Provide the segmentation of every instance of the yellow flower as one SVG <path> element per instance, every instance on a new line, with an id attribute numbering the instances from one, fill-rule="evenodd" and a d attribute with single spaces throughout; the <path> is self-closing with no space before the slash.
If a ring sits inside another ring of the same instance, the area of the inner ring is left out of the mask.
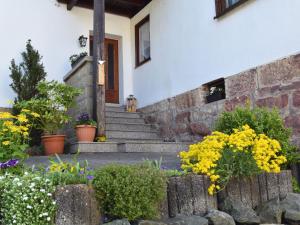
<path id="1" fill-rule="evenodd" d="M 16 117 L 11 114 L 12 113 L 6 112 L 0 112 L 0 119 L 12 119 Z"/>
<path id="2" fill-rule="evenodd" d="M 22 109 L 21 112 L 28 113 L 31 111 L 27 109 Z"/>
<path id="3" fill-rule="evenodd" d="M 6 121 L 2 124 L 7 127 L 13 126 L 13 122 L 11 121 Z"/>
<path id="4" fill-rule="evenodd" d="M 286 157 L 281 154 L 281 147 L 279 142 L 266 136 L 265 134 L 258 134 L 252 129 L 247 124 L 238 129 L 234 129 L 232 134 L 228 135 L 220 132 L 213 132 L 212 135 L 206 136 L 203 141 L 189 146 L 189 150 L 186 152 L 180 152 L 180 154 L 182 165 L 182 170 L 191 171 L 197 174 L 202 174 L 207 175 L 212 183 L 208 189 L 209 194 L 213 195 L 216 191 L 221 189 L 220 185 L 222 180 L 219 174 L 218 167 L 225 149 L 230 151 L 234 154 L 247 154 L 255 160 L 258 169 L 267 172 L 280 173 L 280 166 L 287 161 Z"/>
<path id="5" fill-rule="evenodd" d="M 2 144 L 6 146 L 10 145 L 10 141 L 3 141 Z"/>
<path id="6" fill-rule="evenodd" d="M 21 114 L 17 116 L 17 120 L 22 123 L 24 123 L 28 122 L 28 120 L 26 116 L 27 115 Z"/>
<path id="7" fill-rule="evenodd" d="M 40 115 L 38 113 L 32 112 L 31 115 L 36 118 L 40 117 Z"/>

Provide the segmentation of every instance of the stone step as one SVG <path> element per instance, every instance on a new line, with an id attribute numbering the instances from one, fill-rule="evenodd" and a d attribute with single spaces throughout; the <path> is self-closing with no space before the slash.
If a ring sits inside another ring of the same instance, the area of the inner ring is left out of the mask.
<path id="1" fill-rule="evenodd" d="M 117 152 L 136 153 L 173 153 L 177 154 L 181 151 L 187 150 L 190 143 L 169 142 L 149 141 L 133 141 L 131 142 L 120 143 L 114 142 L 92 143 L 78 142 L 71 145 L 71 149 L 70 153 L 74 154 L 78 152 L 83 153 L 113 153 Z"/>
<path id="2" fill-rule="evenodd" d="M 106 103 L 105 111 L 106 109 L 106 111 L 121 112 L 125 112 L 125 106 L 122 106 L 118 104 L 112 104 Z"/>
<path id="3" fill-rule="evenodd" d="M 110 142 L 125 143 L 129 141 L 132 142 L 163 142 L 163 139 L 162 138 L 144 139 L 140 139 L 130 138 L 130 140 L 125 138 L 109 138 L 106 140 Z"/>
<path id="4" fill-rule="evenodd" d="M 135 113 L 123 112 L 107 111 L 106 112 L 106 117 L 114 117 L 129 118 L 140 118 L 142 117 L 140 113 Z"/>
<path id="5" fill-rule="evenodd" d="M 188 150 L 188 145 L 189 147 L 190 143 L 164 142 L 145 141 L 141 142 L 136 141 L 134 142 L 128 142 L 119 144 L 119 151 L 124 152 L 166 152 L 179 153 L 179 152 Z"/>
<path id="6" fill-rule="evenodd" d="M 147 132 L 156 131 L 152 125 L 147 124 L 143 124 L 127 123 L 119 124 L 121 123 L 106 123 L 106 130 L 109 131 L 140 131 Z"/>
<path id="7" fill-rule="evenodd" d="M 119 152 L 118 145 L 116 142 L 100 142 L 102 143 L 96 142 L 78 142 L 70 145 L 70 153 L 74 154 L 79 152 L 82 153 L 88 153 L 105 152 Z"/>
<path id="8" fill-rule="evenodd" d="M 152 140 L 159 139 L 159 138 L 156 131 L 149 132 L 131 131 L 106 131 L 106 137 L 109 139 L 124 139 L 129 140 L 133 139 L 138 140 Z"/>
<path id="9" fill-rule="evenodd" d="M 131 123 L 140 124 L 144 124 L 144 119 L 142 118 L 132 118 L 116 117 L 112 117 L 106 116 L 106 123 L 115 123 L 126 124 Z"/>

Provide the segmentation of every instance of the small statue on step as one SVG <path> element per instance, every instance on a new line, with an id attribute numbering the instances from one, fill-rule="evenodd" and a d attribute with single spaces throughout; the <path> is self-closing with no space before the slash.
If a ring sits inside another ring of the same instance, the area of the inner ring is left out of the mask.
<path id="1" fill-rule="evenodd" d="M 129 97 L 127 99 L 127 107 L 126 105 L 127 112 L 136 112 L 137 108 L 137 99 L 133 96 L 135 95 L 129 95 Z"/>

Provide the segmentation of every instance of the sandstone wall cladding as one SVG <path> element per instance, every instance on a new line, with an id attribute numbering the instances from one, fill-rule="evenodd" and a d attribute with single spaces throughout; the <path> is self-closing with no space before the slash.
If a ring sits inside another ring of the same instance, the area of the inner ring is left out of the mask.
<path id="1" fill-rule="evenodd" d="M 145 119 L 147 123 L 154 124 L 160 131 L 164 139 L 170 141 L 199 141 L 213 129 L 214 123 L 219 114 L 225 110 L 230 111 L 239 105 L 243 105 L 249 101 L 252 106 L 265 106 L 270 108 L 274 107 L 278 108 L 287 126 L 292 128 L 293 132 L 292 140 L 296 145 L 300 146 L 300 54 L 298 54 L 263 65 L 251 69 L 229 77 L 225 78 L 226 99 L 211 103 L 206 103 L 205 98 L 207 91 L 205 85 L 179 95 L 139 109 L 139 110 L 145 114 Z"/>

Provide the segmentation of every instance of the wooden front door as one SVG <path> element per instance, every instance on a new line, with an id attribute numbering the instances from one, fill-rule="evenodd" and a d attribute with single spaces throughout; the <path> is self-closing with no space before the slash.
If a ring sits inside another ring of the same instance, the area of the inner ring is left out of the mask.
<path id="1" fill-rule="evenodd" d="M 105 52 L 105 93 L 106 103 L 114 103 L 118 104 L 119 102 L 119 56 L 118 51 L 119 53 L 118 44 L 118 40 L 110 39 L 105 38 L 105 44 L 104 48 Z M 92 57 L 93 49 L 93 36 L 90 36 L 90 54 Z"/>
<path id="2" fill-rule="evenodd" d="M 118 40 L 109 39 L 105 39 L 105 90 L 106 102 L 109 103 L 119 103 L 119 67 Z"/>

